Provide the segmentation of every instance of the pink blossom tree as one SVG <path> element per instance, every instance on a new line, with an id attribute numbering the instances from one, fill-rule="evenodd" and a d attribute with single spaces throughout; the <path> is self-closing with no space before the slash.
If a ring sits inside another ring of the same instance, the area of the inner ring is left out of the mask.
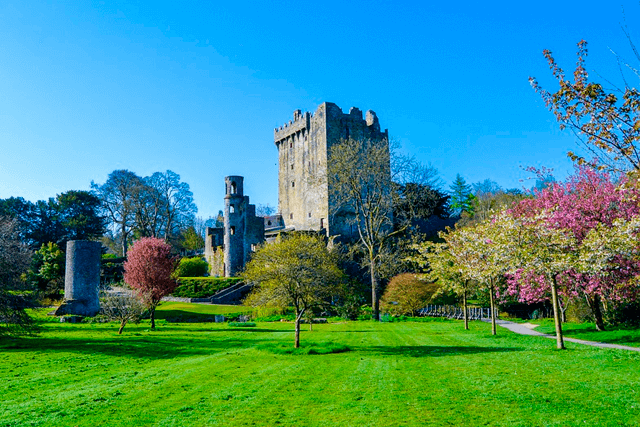
<path id="1" fill-rule="evenodd" d="M 127 252 L 127 260 L 124 264 L 124 281 L 139 294 L 150 312 L 151 330 L 155 330 L 155 310 L 163 297 L 171 293 L 177 285 L 176 280 L 172 278 L 172 274 L 177 264 L 177 258 L 171 255 L 171 246 L 163 240 L 158 238 L 142 238 L 134 243 L 133 247 Z"/>
<path id="2" fill-rule="evenodd" d="M 597 227 L 612 228 L 616 220 L 627 220 L 640 215 L 638 187 L 629 183 L 625 176 L 616 182 L 610 175 L 585 166 L 579 166 L 576 173 L 563 183 L 555 183 L 543 190 L 536 192 L 535 198 L 523 200 L 509 211 L 516 218 L 530 218 L 544 211 L 548 213 L 545 217 L 543 225 L 551 229 L 566 230 L 577 243 L 576 251 L 589 249 L 581 244 L 589 232 Z M 640 263 L 634 258 L 630 258 L 620 254 L 615 265 L 610 261 L 607 269 L 596 271 L 575 266 L 560 272 L 556 278 L 560 294 L 565 299 L 584 297 L 590 308 L 596 322 L 596 329 L 604 330 L 603 316 L 600 307 L 603 299 L 616 301 L 623 297 L 628 298 L 635 298 L 636 291 L 624 285 L 629 283 L 628 279 L 640 273 Z M 541 278 L 540 274 L 534 271 L 521 271 L 511 277 L 510 286 L 506 293 L 518 294 L 521 301 L 532 302 L 545 299 L 551 285 Z"/>

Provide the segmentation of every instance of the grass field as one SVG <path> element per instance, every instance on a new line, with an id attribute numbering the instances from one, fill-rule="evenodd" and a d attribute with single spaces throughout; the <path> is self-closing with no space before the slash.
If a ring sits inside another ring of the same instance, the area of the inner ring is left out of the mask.
<path id="1" fill-rule="evenodd" d="M 302 352 L 288 355 L 293 339 L 292 323 L 259 323 L 253 328 L 239 328 L 217 323 L 176 323 L 159 319 L 157 332 L 150 332 L 148 323 L 127 326 L 122 336 L 117 335 L 117 324 L 75 324 L 43 323 L 40 336 L 0 341 L 0 426 L 238 426 L 242 425 L 285 426 L 480 426 L 616 426 L 640 424 L 640 353 L 608 350 L 567 343 L 567 351 L 556 351 L 550 339 L 515 335 L 501 328 L 497 337 L 491 337 L 488 323 L 471 322 L 471 331 L 464 331 L 459 321 L 436 320 L 420 322 L 380 323 L 365 321 L 314 325 L 314 332 L 302 331 Z M 178 310 L 209 315 L 223 309 L 210 306 L 166 306 L 165 311 Z"/>

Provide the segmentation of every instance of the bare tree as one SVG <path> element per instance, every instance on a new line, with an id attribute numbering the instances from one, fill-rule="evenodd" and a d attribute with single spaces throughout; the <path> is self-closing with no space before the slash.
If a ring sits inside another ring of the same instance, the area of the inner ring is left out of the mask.
<path id="1" fill-rule="evenodd" d="M 407 193 L 413 189 L 422 191 L 426 187 L 434 187 L 440 184 L 436 169 L 429 165 L 423 165 L 413 157 L 399 154 L 397 144 L 391 144 L 386 140 L 361 140 L 347 139 L 331 147 L 327 169 L 332 215 L 343 218 L 357 230 L 357 238 L 365 253 L 370 276 L 373 314 L 375 318 L 379 318 L 379 276 L 378 267 L 391 238 L 405 231 L 412 219 L 410 214 L 403 216 L 402 221 L 394 223 L 393 211 L 400 197 L 414 199 L 413 195 Z M 394 190 L 396 186 L 403 188 L 403 193 Z"/>
<path id="2" fill-rule="evenodd" d="M 119 292 L 104 292 L 100 299 L 101 314 L 110 320 L 120 322 L 118 334 L 122 334 L 123 329 L 128 322 L 139 323 L 147 309 L 139 297 L 132 291 L 127 289 Z"/>
<path id="3" fill-rule="evenodd" d="M 111 223 L 112 227 L 118 230 L 122 239 L 122 255 L 126 256 L 128 248 L 128 242 L 130 233 L 135 220 L 136 201 L 140 191 L 144 184 L 142 179 L 134 173 L 127 170 L 114 170 L 108 177 L 106 182 L 101 185 L 92 182 L 91 187 L 102 203 L 102 208 L 105 215 Z"/>

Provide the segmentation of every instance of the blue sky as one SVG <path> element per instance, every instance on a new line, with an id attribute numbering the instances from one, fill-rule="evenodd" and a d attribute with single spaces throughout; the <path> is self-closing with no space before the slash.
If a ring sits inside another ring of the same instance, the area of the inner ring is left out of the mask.
<path id="1" fill-rule="evenodd" d="M 294 109 L 313 110 L 323 101 L 336 102 L 345 112 L 351 107 L 374 110 L 391 136 L 401 141 L 404 150 L 435 166 L 448 187 L 458 172 L 470 183 L 490 178 L 506 188 L 529 186 L 522 166 L 551 167 L 561 179 L 572 169 L 565 152 L 576 149 L 573 134 L 561 131 L 539 97 L 529 86 L 528 75 L 536 76 L 547 89 L 555 87 L 541 50 L 551 49 L 567 73 L 573 69 L 577 41 L 585 38 L 589 43 L 588 70 L 615 82 L 621 78 L 611 49 L 632 61 L 631 50 L 620 26 L 626 18 L 632 36 L 640 44 L 639 7 L 637 2 L 438 2 L 388 2 L 371 0 L 364 2 L 151 2 L 100 1 L 96 2 L 1 2 L 0 7 L 0 199 L 18 195 L 35 202 L 72 189 L 88 189 L 92 180 L 102 184 L 113 169 L 128 169 L 142 176 L 170 169 L 190 185 L 201 216 L 214 215 L 222 206 L 224 175 L 245 175 L 245 191 L 255 203 L 277 205 L 277 152 L 273 142 L 273 129 L 291 119 Z"/>

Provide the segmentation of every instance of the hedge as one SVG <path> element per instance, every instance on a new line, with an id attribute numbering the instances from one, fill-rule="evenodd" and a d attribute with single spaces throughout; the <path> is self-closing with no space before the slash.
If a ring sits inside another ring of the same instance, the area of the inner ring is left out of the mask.
<path id="1" fill-rule="evenodd" d="M 204 298 L 209 297 L 221 290 L 229 287 L 241 281 L 241 279 L 236 277 L 229 278 L 225 277 L 182 277 L 178 279 L 178 285 L 172 294 L 174 297 L 195 298 Z"/>

